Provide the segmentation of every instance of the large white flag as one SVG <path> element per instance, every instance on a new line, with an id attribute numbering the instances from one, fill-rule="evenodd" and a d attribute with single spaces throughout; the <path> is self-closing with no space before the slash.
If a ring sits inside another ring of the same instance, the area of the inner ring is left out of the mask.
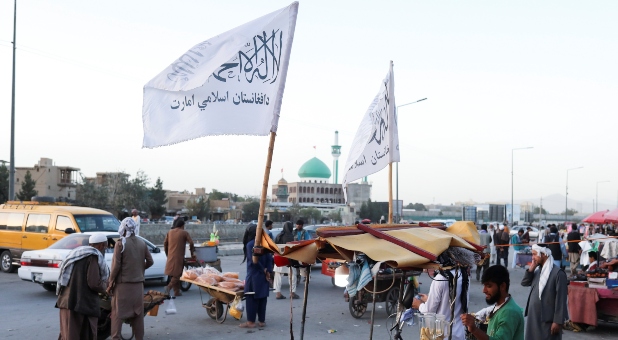
<path id="1" fill-rule="evenodd" d="M 208 135 L 268 135 L 271 131 L 276 132 L 293 39 L 299 2 L 295 2 L 288 6 L 200 43 L 189 50 L 144 86 L 143 118 L 144 132 L 143 147 L 150 148 L 173 144 Z"/>
<path id="2" fill-rule="evenodd" d="M 400 160 L 398 132 L 395 116 L 395 106 L 393 64 L 391 60 L 388 73 L 382 82 L 379 92 L 373 100 L 361 122 L 352 144 L 349 156 L 346 163 L 343 184 L 344 188 L 351 182 L 374 173 L 382 169 L 391 162 L 396 162 Z"/>

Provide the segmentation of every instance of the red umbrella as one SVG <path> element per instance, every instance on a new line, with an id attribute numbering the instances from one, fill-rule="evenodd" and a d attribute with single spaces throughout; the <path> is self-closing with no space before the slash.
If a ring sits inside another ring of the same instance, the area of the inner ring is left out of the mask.
<path id="1" fill-rule="evenodd" d="M 605 213 L 604 217 L 605 221 L 603 222 L 609 222 L 618 223 L 618 209 L 616 209 Z"/>
<path id="2" fill-rule="evenodd" d="M 588 216 L 584 219 L 583 218 L 582 222 L 600 224 L 605 223 L 606 217 L 605 217 L 608 212 L 608 210 L 604 211 L 599 211 Z"/>

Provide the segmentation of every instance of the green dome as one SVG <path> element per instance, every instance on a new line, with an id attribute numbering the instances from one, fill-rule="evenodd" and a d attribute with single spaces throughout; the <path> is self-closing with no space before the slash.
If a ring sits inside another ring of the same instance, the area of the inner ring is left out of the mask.
<path id="1" fill-rule="evenodd" d="M 316 157 L 314 157 L 302 165 L 298 172 L 298 176 L 301 178 L 322 178 L 327 179 L 331 177 L 331 172 L 327 165 Z"/>

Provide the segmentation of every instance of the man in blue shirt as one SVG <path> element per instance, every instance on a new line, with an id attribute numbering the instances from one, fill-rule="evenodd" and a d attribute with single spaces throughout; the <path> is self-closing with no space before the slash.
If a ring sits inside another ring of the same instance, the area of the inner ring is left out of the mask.
<path id="1" fill-rule="evenodd" d="M 516 268 L 515 267 L 517 263 L 517 254 L 524 250 L 526 248 L 525 247 L 522 243 L 521 238 L 524 233 L 523 229 L 519 229 L 517 234 L 514 234 L 511 238 L 511 244 L 513 245 L 514 253 L 514 254 L 512 262 L 512 268 Z"/>

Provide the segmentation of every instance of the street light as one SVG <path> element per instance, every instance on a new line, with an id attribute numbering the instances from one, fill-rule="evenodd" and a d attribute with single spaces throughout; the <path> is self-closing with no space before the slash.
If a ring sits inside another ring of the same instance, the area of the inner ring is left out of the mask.
<path id="1" fill-rule="evenodd" d="M 567 222 L 568 204 L 568 175 L 569 171 L 574 170 L 581 169 L 584 167 L 582 166 L 583 167 L 579 167 L 568 169 L 567 170 L 566 187 L 566 191 L 565 210 L 565 223 Z"/>
<path id="2" fill-rule="evenodd" d="M 534 147 L 525 147 L 521 148 L 516 148 L 512 149 L 512 184 L 511 210 L 511 220 L 510 222 L 511 226 L 513 225 L 514 221 L 514 193 L 513 195 L 514 189 L 514 176 L 513 165 L 514 155 L 514 151 L 519 150 L 531 149 Z"/>
<path id="3" fill-rule="evenodd" d="M 598 210 L 598 184 L 600 183 L 604 183 L 611 182 L 608 180 L 604 180 L 606 181 L 600 181 L 596 182 L 596 204 L 595 211 L 593 212 L 597 212 Z"/>
<path id="4" fill-rule="evenodd" d="M 396 219 L 396 223 L 398 223 L 400 219 L 399 213 L 400 211 L 399 207 L 398 186 L 398 163 L 400 162 L 396 162 L 396 200 L 397 208 Z M 398 108 L 420 102 L 425 100 L 428 98 L 423 98 L 412 102 L 397 106 L 395 110 L 395 115 L 396 123 L 398 120 L 398 115 L 397 117 Z"/>

